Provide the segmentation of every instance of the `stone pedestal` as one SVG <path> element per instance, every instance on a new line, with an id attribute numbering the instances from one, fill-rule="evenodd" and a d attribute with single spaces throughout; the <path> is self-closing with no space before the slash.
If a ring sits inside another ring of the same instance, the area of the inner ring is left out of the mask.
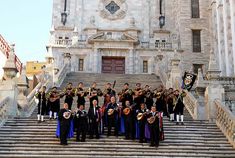
<path id="1" fill-rule="evenodd" d="M 168 84 L 168 86 L 173 87 L 175 86 L 175 82 L 177 78 L 181 78 L 181 71 L 179 67 L 180 62 L 180 58 L 177 52 L 175 50 L 174 57 L 171 61 L 171 69 L 170 76 Z M 174 87 L 177 88 L 179 87 Z"/>
<path id="2" fill-rule="evenodd" d="M 214 53 L 211 51 L 210 59 L 209 64 L 209 68 L 207 73 L 207 77 L 209 81 L 209 85 L 207 86 L 205 94 L 206 110 L 206 117 L 209 121 L 214 122 L 216 118 L 216 111 L 215 102 L 214 104 L 215 99 L 219 99 L 220 101 L 224 101 L 224 88 L 220 84 L 218 80 L 220 76 L 219 66 L 218 65 L 216 61 Z"/>
<path id="3" fill-rule="evenodd" d="M 28 108 L 29 103 L 26 96 L 27 95 L 27 91 L 29 87 L 28 84 L 28 80 L 25 74 L 25 70 L 23 70 L 21 75 L 18 79 L 17 86 L 19 93 L 17 98 L 17 102 L 19 110 L 19 112 L 23 112 L 27 110 L 29 107 Z"/>
<path id="4" fill-rule="evenodd" d="M 17 107 L 17 102 L 18 90 L 16 84 L 16 80 L 15 78 L 18 71 L 17 70 L 15 63 L 14 46 L 15 45 L 11 45 L 11 50 L 9 53 L 9 58 L 7 59 L 5 64 L 3 68 L 4 72 L 4 76 L 5 80 L 1 82 L 0 83 L 0 98 L 9 97 L 9 105 L 7 108 L 7 116 L 13 117 L 17 115 L 18 108 Z"/>
<path id="5" fill-rule="evenodd" d="M 205 100 L 204 96 L 207 84 L 206 86 L 206 84 L 203 78 L 202 71 L 201 69 L 198 69 L 198 74 L 197 78 L 198 78 L 196 85 L 196 93 L 198 97 L 197 96 L 198 107 L 196 107 L 195 111 L 197 114 L 197 119 L 200 120 L 206 120 L 206 111 Z"/>

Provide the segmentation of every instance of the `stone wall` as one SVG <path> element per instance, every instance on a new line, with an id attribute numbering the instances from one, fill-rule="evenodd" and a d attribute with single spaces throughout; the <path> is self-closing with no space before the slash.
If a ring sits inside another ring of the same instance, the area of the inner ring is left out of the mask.
<path id="1" fill-rule="evenodd" d="M 49 44 L 52 48 L 55 61 L 55 67 L 61 68 L 64 64 L 63 59 L 63 54 L 68 51 L 71 55 L 71 71 L 78 71 L 78 58 L 84 58 L 84 71 L 89 72 L 101 72 L 101 57 L 103 52 L 96 52 L 100 45 L 105 45 L 109 42 L 106 38 L 101 42 L 97 43 L 89 43 L 89 39 L 97 35 L 102 32 L 123 33 L 127 33 L 139 41 L 135 43 L 128 41 L 125 43 L 130 46 L 123 52 L 128 51 L 125 55 L 127 63 L 126 73 L 142 73 L 143 65 L 143 59 L 148 60 L 149 73 L 152 73 L 155 65 L 154 61 L 157 56 L 160 49 L 163 54 L 171 54 L 175 49 L 181 52 L 182 62 L 181 67 L 182 71 L 191 69 L 194 64 L 203 64 L 203 72 L 206 72 L 208 66 L 210 45 L 210 21 L 209 0 L 200 0 L 200 18 L 194 19 L 191 18 L 191 0 L 167 0 L 163 1 L 163 14 L 165 17 L 165 26 L 162 28 L 159 27 L 159 19 L 160 13 L 159 0 L 148 0 L 144 1 L 134 0 L 130 1 L 126 0 L 113 0 L 120 8 L 112 16 L 105 7 L 112 1 L 108 0 L 95 0 L 91 1 L 79 0 L 68 0 L 68 4 L 66 13 L 68 14 L 67 21 L 64 26 L 61 22 L 61 14 L 63 11 L 64 1 L 60 1 L 54 1 L 53 10 L 53 28 L 51 32 L 51 39 Z M 201 30 L 201 52 L 197 53 L 192 52 L 192 30 Z M 116 41 L 111 44 L 116 48 L 111 50 L 113 52 L 122 51 L 123 41 Z M 163 41 L 167 43 L 167 47 L 164 43 L 164 48 L 160 47 L 157 48 L 155 44 L 157 39 L 160 43 Z M 91 63 L 98 66 L 98 70 L 93 70 L 91 67 Z M 131 65 L 129 61 L 131 55 L 135 63 Z M 57 41 L 59 37 L 66 41 L 61 43 Z M 133 55 L 128 53 L 133 51 Z M 170 59 L 171 55 L 166 57 Z M 135 66 L 134 70 L 131 66 Z M 93 55 L 98 55 L 98 58 Z M 110 56 L 114 56 L 112 53 Z M 123 56 L 122 52 L 120 55 Z"/>

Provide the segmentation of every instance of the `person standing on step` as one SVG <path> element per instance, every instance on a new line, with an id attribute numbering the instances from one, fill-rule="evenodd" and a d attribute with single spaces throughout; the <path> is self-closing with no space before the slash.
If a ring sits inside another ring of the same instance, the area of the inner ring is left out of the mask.
<path id="1" fill-rule="evenodd" d="M 88 96 L 90 103 L 90 108 L 94 107 L 93 106 L 92 104 L 94 99 L 95 100 L 96 100 L 98 104 L 99 102 L 98 96 L 102 96 L 102 91 L 98 88 L 97 87 L 96 81 L 95 83 L 94 81 L 92 85 L 88 90 Z"/>
<path id="2" fill-rule="evenodd" d="M 100 135 L 99 137 L 99 125 L 101 117 L 100 110 L 100 106 L 99 108 L 98 103 L 96 99 L 92 101 L 92 106 L 93 107 L 89 108 L 88 114 L 89 120 L 89 127 L 90 137 L 88 138 L 93 139 L 94 134 L 95 135 L 97 140 L 98 138 L 99 140 Z"/>
<path id="3" fill-rule="evenodd" d="M 123 106 L 124 124 L 126 125 L 124 125 L 125 129 L 125 138 L 128 139 L 135 139 L 135 112 L 134 112 L 135 110 L 134 105 L 131 105 L 129 100 L 126 100 L 124 105 L 126 106 Z"/>
<path id="4" fill-rule="evenodd" d="M 70 110 L 71 110 L 73 102 L 73 98 L 75 94 L 75 92 L 72 86 L 72 83 L 68 83 L 66 88 L 64 89 L 65 101 L 64 102 L 68 104 Z"/>
<path id="5" fill-rule="evenodd" d="M 84 105 L 85 107 L 85 102 L 86 104 L 85 98 L 87 94 L 84 90 L 84 86 L 83 82 L 80 82 L 78 85 L 77 90 L 76 88 L 75 94 L 78 98 L 77 99 L 77 108 L 81 107 L 80 106 L 80 105 Z"/>
<path id="6" fill-rule="evenodd" d="M 85 142 L 87 130 L 88 128 L 88 116 L 87 112 L 86 112 L 84 107 L 85 107 L 84 105 L 80 105 L 75 117 L 77 118 L 77 127 L 76 134 L 77 132 L 76 141 L 78 141 Z M 80 139 L 80 135 L 82 135 L 81 141 Z"/>
<path id="7" fill-rule="evenodd" d="M 111 83 L 107 83 L 105 86 L 105 90 L 103 91 L 104 103 L 102 106 L 102 118 L 101 122 L 102 120 L 102 126 L 103 124 L 102 128 L 102 132 L 103 130 L 104 127 L 103 126 L 107 126 L 107 115 L 105 115 L 105 111 L 107 106 L 111 101 L 111 97 L 116 96 L 116 94 L 115 90 L 111 87 Z"/>
<path id="8" fill-rule="evenodd" d="M 180 94 L 179 91 L 180 90 L 175 90 L 174 94 L 175 93 L 176 100 L 174 104 L 175 104 L 174 111 L 176 115 L 176 122 L 177 120 L 176 125 L 180 124 L 179 123 L 179 118 L 181 118 L 181 125 L 184 125 L 184 114 L 183 116 L 184 106 L 183 99 L 186 95 L 186 94 L 183 90 Z"/>
<path id="9" fill-rule="evenodd" d="M 140 104 L 143 103 L 144 103 L 145 98 L 144 94 L 144 90 L 141 88 L 141 84 L 139 82 L 138 84 L 137 82 L 136 87 L 134 91 L 134 96 L 133 94 L 134 98 L 134 103 L 136 104 L 136 108 L 139 109 L 140 109 Z"/>
<path id="10" fill-rule="evenodd" d="M 119 126 L 118 122 L 119 112 L 118 106 L 116 102 L 116 99 L 113 95 L 111 98 L 111 102 L 107 105 L 106 110 L 107 119 L 108 127 L 108 131 L 107 136 L 110 136 L 111 134 L 111 130 L 113 126 L 114 128 L 114 135 L 117 136 L 118 136 L 118 124 Z"/>
<path id="11" fill-rule="evenodd" d="M 173 111 L 174 107 L 174 104 L 175 96 L 173 92 L 172 92 L 168 95 L 167 102 L 168 109 L 169 117 L 170 115 L 169 121 L 174 121 L 174 109 Z"/>
<path id="12" fill-rule="evenodd" d="M 147 107 L 147 109 L 149 109 L 150 111 L 152 104 L 153 106 L 154 101 L 153 100 L 153 93 L 150 89 L 149 85 L 146 85 L 144 91 L 145 99 L 145 103 Z"/>
<path id="13" fill-rule="evenodd" d="M 46 106 L 47 102 L 46 93 L 46 86 L 43 86 L 41 91 L 37 92 L 36 95 L 35 95 L 38 100 L 38 115 L 37 113 L 38 122 L 42 122 L 40 121 L 44 122 L 45 120 L 44 121 L 44 116 L 46 113 L 47 104 Z"/>
<path id="14" fill-rule="evenodd" d="M 156 106 L 152 106 L 151 109 L 150 113 L 147 116 L 147 121 L 149 126 L 150 134 L 150 146 L 154 147 L 152 146 L 154 146 L 158 147 L 159 145 L 159 122 L 158 113 L 156 109 Z"/>
<path id="15" fill-rule="evenodd" d="M 129 88 L 129 84 L 127 83 L 125 83 L 121 92 L 119 92 L 118 96 L 119 94 L 119 100 L 122 104 L 123 107 L 127 106 L 125 104 L 127 100 L 128 100 L 131 105 L 133 104 L 133 94 L 134 94 L 132 90 Z"/>
<path id="16" fill-rule="evenodd" d="M 58 118 L 57 117 L 57 115 L 60 109 L 60 95 L 58 91 L 57 92 L 57 87 L 53 87 L 51 93 L 50 91 L 48 95 L 50 96 L 49 97 L 48 102 L 50 111 L 49 113 L 49 117 L 51 120 L 53 115 L 54 119 Z"/>
<path id="17" fill-rule="evenodd" d="M 139 130 L 139 142 L 142 143 L 146 142 L 145 133 L 145 125 L 147 120 L 146 116 L 148 113 L 149 112 L 147 108 L 146 107 L 145 103 L 141 103 L 140 105 L 140 109 L 138 109 L 136 113 L 137 113 L 137 118 Z"/>
<path id="18" fill-rule="evenodd" d="M 60 123 L 60 144 L 63 145 L 68 145 L 67 141 L 67 137 L 69 133 L 70 129 L 70 126 L 72 117 L 72 113 L 68 108 L 68 104 L 66 103 L 64 103 L 64 107 L 59 111 L 58 115 L 58 119 Z"/>

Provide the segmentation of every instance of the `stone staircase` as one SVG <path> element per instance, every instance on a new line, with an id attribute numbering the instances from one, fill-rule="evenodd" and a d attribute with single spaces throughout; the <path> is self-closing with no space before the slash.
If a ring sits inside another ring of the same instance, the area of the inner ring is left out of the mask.
<path id="1" fill-rule="evenodd" d="M 136 83 L 142 83 L 142 86 L 145 86 L 147 84 L 154 89 L 158 87 L 161 83 L 161 81 L 159 77 L 155 75 L 143 74 L 134 75 L 130 74 L 124 74 L 126 75 L 120 74 L 102 74 L 84 73 L 80 73 L 70 72 L 66 77 L 61 87 L 66 87 L 66 85 L 68 82 L 72 82 L 74 86 L 78 86 L 76 85 L 80 82 L 83 82 L 85 87 L 87 88 L 90 87 L 93 82 L 95 82 L 97 83 L 97 87 L 101 89 L 102 91 L 105 87 L 105 84 L 109 82 L 113 84 L 114 80 L 116 80 L 116 84 L 115 88 L 117 92 L 121 91 L 122 88 L 124 83 L 128 82 L 130 84 L 130 88 L 134 88 Z"/>
<path id="2" fill-rule="evenodd" d="M 9 157 L 13 158 L 40 157 L 61 157 L 65 158 L 80 157 L 82 158 L 87 157 L 120 157 L 124 158 L 137 157 L 198 157 L 219 157 L 223 158 L 228 157 L 235 157 L 235 151 L 221 131 L 217 127 L 214 123 L 210 123 L 206 121 L 194 121 L 186 110 L 185 113 L 185 125 L 176 125 L 172 122 L 169 122 L 167 118 L 164 118 L 164 123 L 165 139 L 158 148 L 150 147 L 148 143 L 138 143 L 138 140 L 125 140 L 123 135 L 117 138 L 113 136 L 109 137 L 102 135 L 100 139 L 87 139 L 86 142 L 75 142 L 75 138 L 68 140 L 69 146 L 63 146 L 59 145 L 59 139 L 55 137 L 56 121 L 54 120 L 49 121 L 48 119 L 43 123 L 37 123 L 36 118 L 36 109 L 30 118 L 17 118 L 8 120 L 2 128 L 0 128 L 0 157 L 8 158 Z M 86 84 L 95 81 L 99 81 L 98 85 L 104 82 L 112 82 L 112 80 L 116 79 L 118 84 L 122 85 L 125 81 L 125 76 L 121 75 L 117 79 L 114 75 L 109 81 L 108 77 L 103 79 L 111 74 L 91 75 L 93 74 L 73 74 L 67 77 L 62 87 L 69 81 L 75 83 L 82 81 Z M 136 78 L 144 84 L 153 84 L 152 87 L 157 84 L 161 84 L 159 80 L 155 75 L 126 75 L 129 77 L 128 82 L 134 85 Z M 93 76 L 101 77 L 99 80 Z M 86 80 L 85 76 L 91 76 Z"/>

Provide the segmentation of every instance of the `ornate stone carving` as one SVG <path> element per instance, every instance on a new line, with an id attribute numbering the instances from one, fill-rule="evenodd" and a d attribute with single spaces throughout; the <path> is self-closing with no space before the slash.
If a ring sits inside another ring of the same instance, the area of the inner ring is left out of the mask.
<path id="1" fill-rule="evenodd" d="M 99 8 L 100 12 L 100 16 L 103 18 L 111 20 L 123 19 L 126 15 L 127 9 L 127 5 L 125 1 L 126 0 L 100 0 Z"/>

